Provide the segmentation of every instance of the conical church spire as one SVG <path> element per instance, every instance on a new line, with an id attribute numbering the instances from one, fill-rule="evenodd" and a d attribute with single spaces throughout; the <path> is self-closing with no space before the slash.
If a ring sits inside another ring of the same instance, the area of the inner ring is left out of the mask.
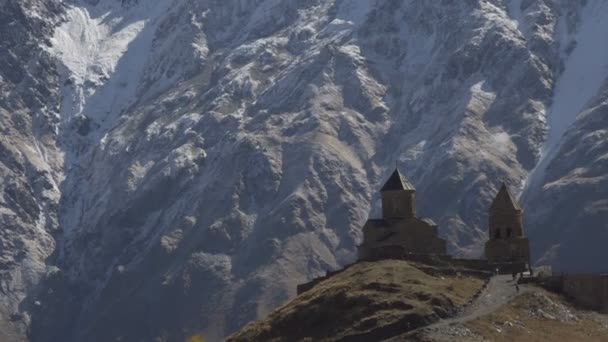
<path id="1" fill-rule="evenodd" d="M 402 175 L 397 168 L 396 168 L 384 185 L 380 190 L 381 192 L 388 191 L 415 191 L 414 187 L 407 178 Z"/>
<path id="2" fill-rule="evenodd" d="M 503 182 L 501 187 L 494 200 L 491 206 L 491 210 L 502 210 L 521 211 L 521 208 L 515 199 L 515 198 L 511 193 L 504 182 Z"/>

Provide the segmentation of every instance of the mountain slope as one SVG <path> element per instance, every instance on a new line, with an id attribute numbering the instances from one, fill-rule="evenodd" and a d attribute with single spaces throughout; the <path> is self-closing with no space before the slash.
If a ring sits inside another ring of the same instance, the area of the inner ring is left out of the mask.
<path id="1" fill-rule="evenodd" d="M 29 327 L 32 341 L 95 339 L 100 332 L 115 334 L 106 338 L 177 340 L 195 332 L 217 341 L 293 296 L 296 284 L 352 261 L 363 221 L 378 211 L 376 190 L 397 162 L 418 189 L 418 214 L 435 218 L 453 253 L 477 256 L 486 236 L 487 208 L 501 181 L 520 187 L 535 256 L 572 270 L 597 270 L 606 252 L 600 245 L 606 242 L 605 162 L 603 109 L 607 97 L 602 53 L 588 54 L 604 27 L 596 20 L 606 9 L 600 0 L 576 3 L 567 0 L 430 2 L 426 1 L 276 0 L 232 1 L 161 0 L 156 2 L 103 0 L 45 2 L 30 0 L 16 4 L 4 2 L 0 15 L 4 67 L 0 67 L 2 141 L 0 179 L 2 234 L 2 319 L 24 331 Z M 592 75 L 585 83 L 571 76 Z M 563 111 L 563 104 L 578 104 Z"/>
<path id="2" fill-rule="evenodd" d="M 542 262 L 554 265 L 556 270 L 599 271 L 606 271 L 606 266 L 597 262 L 606 256 L 601 246 L 608 237 L 606 196 L 601 189 L 606 187 L 606 139 L 604 139 L 606 126 L 605 115 L 607 99 L 608 49 L 603 39 L 603 33 L 608 31 L 608 26 L 602 18 L 608 13 L 608 5 L 601 1 L 590 1 L 580 13 L 580 27 L 567 41 L 567 46 L 563 54 L 563 71 L 559 76 L 554 92 L 549 120 L 549 134 L 539 162 L 529 177 L 529 183 L 524 196 L 531 237 L 536 242 L 535 253 L 537 258 L 542 257 Z"/>
<path id="3" fill-rule="evenodd" d="M 30 317 L 27 312 L 32 308 L 34 301 L 27 298 L 37 291 L 37 286 L 46 272 L 52 271 L 52 267 L 45 265 L 45 260 L 55 251 L 55 242 L 52 235 L 58 228 L 57 208 L 60 196 L 59 185 L 62 179 L 62 154 L 56 143 L 58 131 L 58 89 L 46 86 L 57 82 L 53 58 L 39 47 L 50 43 L 49 36 L 53 34 L 54 18 L 62 10 L 58 3 L 39 3 L 35 1 L 0 1 L 0 190 L 0 340 L 19 341 L 26 332 Z"/>

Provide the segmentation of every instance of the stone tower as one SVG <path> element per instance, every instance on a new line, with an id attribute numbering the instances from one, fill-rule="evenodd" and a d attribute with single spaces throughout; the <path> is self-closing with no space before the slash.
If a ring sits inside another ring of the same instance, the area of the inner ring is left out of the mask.
<path id="1" fill-rule="evenodd" d="M 524 235 L 522 220 L 522 209 L 514 198 L 505 184 L 503 183 L 499 191 L 491 205 L 489 215 L 489 240 L 485 246 L 485 250 L 486 256 L 489 261 L 494 263 L 515 262 L 524 262 L 529 264 L 529 241 Z"/>
<path id="2" fill-rule="evenodd" d="M 430 219 L 416 217 L 415 196 L 416 191 L 414 187 L 399 171 L 395 170 L 380 190 L 382 206 L 382 219 L 368 219 L 363 228 L 363 241 L 358 247 L 359 260 L 373 260 L 391 258 L 401 259 L 413 255 L 446 255 L 446 241 L 438 237 L 438 226 Z"/>
<path id="3" fill-rule="evenodd" d="M 384 219 L 395 219 L 414 218 L 416 214 L 415 201 L 415 188 L 406 178 L 401 175 L 397 168 L 395 170 L 381 189 L 382 211 L 382 215 Z"/>

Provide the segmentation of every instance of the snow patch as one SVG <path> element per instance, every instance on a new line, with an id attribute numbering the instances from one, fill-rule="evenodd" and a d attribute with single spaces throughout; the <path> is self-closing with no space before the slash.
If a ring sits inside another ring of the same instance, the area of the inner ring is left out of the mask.
<path id="1" fill-rule="evenodd" d="M 139 161 L 137 161 L 129 167 L 129 177 L 127 183 L 127 187 L 128 191 L 132 192 L 136 191 L 141 182 L 155 164 L 155 161 L 149 161 L 143 164 Z"/>
<path id="2" fill-rule="evenodd" d="M 371 8 L 375 7 L 375 1 L 365 0 L 344 0 L 340 5 L 336 17 L 357 26 L 363 23 L 367 17 L 371 9 Z"/>
<path id="3" fill-rule="evenodd" d="M 496 94 L 493 92 L 489 91 L 485 85 L 485 80 L 483 80 L 473 85 L 470 89 L 473 96 L 476 96 L 483 99 L 487 99 L 492 101 L 496 98 Z"/>
<path id="4" fill-rule="evenodd" d="M 470 89 L 471 97 L 467 106 L 471 111 L 478 114 L 485 113 L 488 109 L 494 102 L 496 98 L 496 94 L 489 89 L 484 80 L 483 80 L 473 85 Z"/>
<path id="5" fill-rule="evenodd" d="M 555 89 L 554 101 L 548 118 L 549 134 L 545 148 L 547 152 L 555 148 L 566 131 L 575 121 L 577 114 L 581 112 L 588 101 L 595 96 L 608 75 L 608 45 L 605 38 L 608 34 L 608 21 L 604 19 L 608 14 L 608 3 L 602 0 L 597 0 L 589 3 L 583 12 L 582 25 L 576 37 L 577 46 L 567 59 L 564 72 L 559 79 Z"/>
<path id="6" fill-rule="evenodd" d="M 405 154 L 398 160 L 402 163 L 404 163 L 414 161 L 416 161 L 419 157 L 423 155 L 425 146 L 426 146 L 427 142 L 426 140 L 422 140 L 407 150 Z"/>
<path id="7" fill-rule="evenodd" d="M 336 16 L 318 35 L 323 38 L 339 33 L 346 34 L 352 32 L 365 21 L 369 13 L 375 4 L 375 1 L 369 0 L 370 1 L 352 0 L 343 0 L 339 6 Z"/>
<path id="8" fill-rule="evenodd" d="M 497 132 L 492 135 L 491 146 L 500 153 L 502 154 L 506 154 L 510 152 L 510 146 L 512 146 L 512 143 L 511 138 L 509 134 L 505 132 Z"/>
<path id="9" fill-rule="evenodd" d="M 593 0 L 588 3 L 581 14 L 581 25 L 575 37 L 576 46 L 569 56 L 561 56 L 565 61 L 565 69 L 558 79 L 556 84 L 551 108 L 547 114 L 548 134 L 547 139 L 541 150 L 541 157 L 536 167 L 530 174 L 525 183 L 526 188 L 543 180 L 548 165 L 558 151 L 564 135 L 576 120 L 577 115 L 584 110 L 587 104 L 597 93 L 608 76 L 608 44 L 606 44 L 606 36 L 608 32 L 608 23 L 605 19 L 608 15 L 608 3 L 603 0 Z"/>
<path id="10" fill-rule="evenodd" d="M 522 27 L 521 27 L 524 21 L 524 15 L 521 8 L 523 0 L 511 0 L 508 4 L 508 12 L 516 28 L 521 32 L 522 32 Z"/>
<path id="11" fill-rule="evenodd" d="M 170 0 L 150 2 L 141 2 L 134 6 L 124 7 L 118 1 L 102 1 L 96 5 L 78 2 L 67 9 L 64 23 L 57 28 L 51 40 L 52 44 L 50 51 L 59 61 L 59 69 L 63 83 L 62 118 L 64 123 L 79 115 L 85 115 L 93 119 L 98 123 L 103 122 L 109 114 L 119 112 L 127 107 L 135 98 L 137 87 L 145 66 L 146 57 L 151 49 L 155 28 L 151 23 L 168 9 Z"/>

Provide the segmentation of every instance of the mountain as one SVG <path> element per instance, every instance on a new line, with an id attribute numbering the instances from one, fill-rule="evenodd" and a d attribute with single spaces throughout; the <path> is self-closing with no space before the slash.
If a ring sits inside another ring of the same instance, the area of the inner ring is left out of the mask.
<path id="1" fill-rule="evenodd" d="M 486 236 L 487 209 L 502 180 L 519 191 L 535 260 L 569 271 L 603 271 L 608 239 L 606 189 L 606 117 L 608 49 L 604 41 L 608 5 L 601 0 L 482 0 L 452 1 L 260 0 L 242 1 L 160 0 L 155 2 L 132 0 L 0 0 L 0 323 L 1 332 L 35 341 L 178 340 L 199 332 L 209 340 L 219 340 L 292 297 L 297 284 L 352 261 L 366 217 L 378 214 L 378 188 L 398 164 L 418 190 L 418 213 L 435 219 L 453 254 L 478 256 Z"/>
<path id="2" fill-rule="evenodd" d="M 46 274 L 57 268 L 44 262 L 55 252 L 56 242 L 53 236 L 58 230 L 60 218 L 58 214 L 63 165 L 62 153 L 57 140 L 59 129 L 59 90 L 56 86 L 59 80 L 53 58 L 43 52 L 49 45 L 57 21 L 53 19 L 62 12 L 59 3 L 0 1 L 0 209 L 0 341 L 19 341 L 24 335 L 31 320 L 30 310 L 35 300 L 28 309 L 27 298 L 34 293 Z"/>

